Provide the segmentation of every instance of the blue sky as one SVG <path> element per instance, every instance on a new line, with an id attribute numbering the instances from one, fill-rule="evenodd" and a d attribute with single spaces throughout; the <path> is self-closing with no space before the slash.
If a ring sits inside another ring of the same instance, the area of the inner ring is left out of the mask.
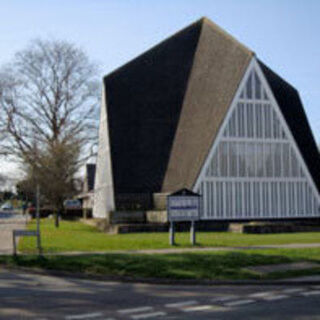
<path id="1" fill-rule="evenodd" d="M 85 49 L 89 56 L 100 64 L 101 77 L 187 25 L 203 16 L 208 17 L 250 48 L 269 66 L 298 89 L 316 140 L 320 143 L 320 43 L 319 39 L 320 25 L 320 0 L 172 0 L 27 0 L 0 0 L 0 65 L 9 61 L 16 51 L 24 48 L 30 40 L 38 37 L 70 40 Z M 3 170 L 8 170 L 9 166 L 2 166 Z"/>

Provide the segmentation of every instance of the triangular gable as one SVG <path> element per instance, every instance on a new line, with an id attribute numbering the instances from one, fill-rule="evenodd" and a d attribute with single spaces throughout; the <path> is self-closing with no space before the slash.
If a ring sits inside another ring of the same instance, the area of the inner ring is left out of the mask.
<path id="1" fill-rule="evenodd" d="M 201 33 L 184 100 L 182 110 L 171 153 L 162 191 L 169 192 L 185 187 L 192 188 L 224 118 L 251 58 L 253 53 L 209 20 L 203 18 Z"/>
<path id="2" fill-rule="evenodd" d="M 319 195 L 312 177 L 297 145 L 291 131 L 255 58 L 253 58 L 240 85 L 234 100 L 228 111 L 221 128 L 202 169 L 195 186 L 194 190 L 203 194 L 203 219 L 242 219 L 310 217 L 317 216 L 320 203 Z"/>

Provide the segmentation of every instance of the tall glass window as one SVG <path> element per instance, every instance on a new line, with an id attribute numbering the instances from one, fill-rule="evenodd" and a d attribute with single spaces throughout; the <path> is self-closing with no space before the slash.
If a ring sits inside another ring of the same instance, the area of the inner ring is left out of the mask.
<path id="1" fill-rule="evenodd" d="M 236 218 L 273 218 L 310 216 L 317 214 L 320 206 L 314 193 L 308 182 L 298 156 L 294 147 L 289 140 L 285 129 L 282 125 L 278 114 L 268 97 L 265 89 L 257 73 L 253 71 L 250 75 L 237 103 L 224 127 L 223 134 L 215 148 L 212 158 L 207 167 L 203 183 L 200 189 L 203 194 L 204 207 L 206 211 L 203 217 L 225 219 Z"/>

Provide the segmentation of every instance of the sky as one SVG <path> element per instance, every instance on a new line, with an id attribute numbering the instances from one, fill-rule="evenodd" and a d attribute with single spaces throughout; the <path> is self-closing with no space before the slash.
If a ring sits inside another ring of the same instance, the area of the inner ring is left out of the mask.
<path id="1" fill-rule="evenodd" d="M 99 77 L 109 73 L 182 28 L 204 16 L 212 20 L 256 53 L 259 58 L 290 83 L 298 89 L 316 141 L 320 144 L 320 43 L 319 39 L 320 25 L 320 0 L 187 0 L 21 0 L 0 0 L 0 65 L 9 62 L 17 51 L 21 50 L 33 39 L 38 38 L 61 39 L 71 41 L 85 50 L 90 58 L 100 65 Z M 15 175 L 16 168 L 14 164 L 3 161 L 0 164 L 0 173 Z"/>

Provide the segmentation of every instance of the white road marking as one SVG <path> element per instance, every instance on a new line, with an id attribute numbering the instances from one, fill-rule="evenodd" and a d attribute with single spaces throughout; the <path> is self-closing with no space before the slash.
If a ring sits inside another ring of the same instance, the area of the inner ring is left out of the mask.
<path id="1" fill-rule="evenodd" d="M 210 301 L 215 302 L 223 302 L 237 299 L 238 298 L 240 297 L 235 295 L 231 295 L 229 296 L 223 296 L 214 298 Z"/>
<path id="2" fill-rule="evenodd" d="M 187 306 L 193 305 L 198 303 L 198 302 L 194 300 L 189 300 L 191 301 L 186 301 L 175 303 L 166 304 L 165 307 L 171 308 L 175 308 Z"/>
<path id="3" fill-rule="evenodd" d="M 203 311 L 210 310 L 208 309 L 212 309 L 212 306 L 210 305 L 201 305 L 199 306 L 189 307 L 181 309 L 182 311 L 187 312 Z"/>
<path id="4" fill-rule="evenodd" d="M 300 293 L 301 295 L 306 296 L 320 295 L 320 290 L 315 290 L 313 291 L 309 291 Z"/>
<path id="5" fill-rule="evenodd" d="M 231 307 L 243 305 L 253 303 L 256 301 L 251 299 L 247 299 L 245 300 L 239 300 L 225 303 L 225 306 Z"/>
<path id="6" fill-rule="evenodd" d="M 282 293 L 290 294 L 295 293 L 301 292 L 307 290 L 303 288 L 290 288 L 282 290 Z"/>
<path id="7" fill-rule="evenodd" d="M 123 314 L 136 313 L 141 312 L 145 312 L 153 310 L 153 307 L 147 306 L 146 307 L 142 307 L 126 309 L 118 310 L 118 313 Z"/>
<path id="8" fill-rule="evenodd" d="M 91 319 L 95 318 L 100 317 L 103 315 L 101 312 L 94 312 L 96 313 L 91 313 L 75 315 L 66 316 L 65 318 L 66 320 L 70 320 Z"/>
<path id="9" fill-rule="evenodd" d="M 166 313 L 164 312 L 155 312 L 151 313 L 141 314 L 136 315 L 132 315 L 131 318 L 135 320 L 151 318 L 159 317 L 164 316 L 166 316 Z"/>
<path id="10" fill-rule="evenodd" d="M 248 295 L 248 297 L 253 298 L 260 298 L 272 295 L 274 294 L 274 291 L 266 291 L 264 292 L 260 292 Z"/>
<path id="11" fill-rule="evenodd" d="M 288 298 L 288 296 L 286 295 L 272 295 L 274 296 L 269 296 L 263 297 L 264 300 L 271 301 L 280 300 Z"/>

